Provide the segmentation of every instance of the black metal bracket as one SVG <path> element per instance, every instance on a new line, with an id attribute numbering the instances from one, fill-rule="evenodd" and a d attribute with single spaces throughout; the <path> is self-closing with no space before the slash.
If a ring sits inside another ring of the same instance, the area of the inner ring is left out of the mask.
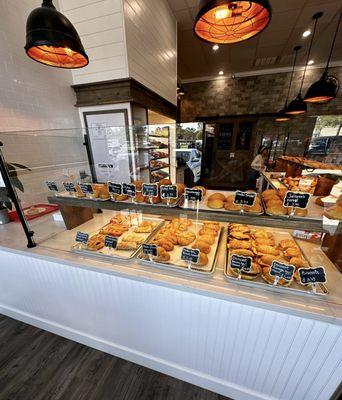
<path id="1" fill-rule="evenodd" d="M 20 202 L 15 189 L 12 184 L 7 166 L 1 150 L 0 148 L 0 169 L 5 185 L 5 186 L 8 191 L 8 196 L 13 203 L 23 228 L 25 234 L 27 239 L 27 247 L 30 248 L 36 247 L 36 244 L 33 238 L 34 232 L 30 229 L 21 207 Z M 0 140 L 0 147 L 4 145 Z"/>

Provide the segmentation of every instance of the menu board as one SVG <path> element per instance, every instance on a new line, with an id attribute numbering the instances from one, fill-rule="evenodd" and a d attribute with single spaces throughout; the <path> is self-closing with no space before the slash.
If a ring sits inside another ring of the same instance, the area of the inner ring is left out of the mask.
<path id="1" fill-rule="evenodd" d="M 228 123 L 226 124 L 220 124 L 219 126 L 218 139 L 218 150 L 230 150 L 232 145 L 232 139 L 233 135 L 234 125 L 233 123 Z"/>

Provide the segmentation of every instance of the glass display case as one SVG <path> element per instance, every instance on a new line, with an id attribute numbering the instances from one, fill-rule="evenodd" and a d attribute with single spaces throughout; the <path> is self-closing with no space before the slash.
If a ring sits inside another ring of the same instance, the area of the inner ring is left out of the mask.
<path id="1" fill-rule="evenodd" d="M 37 245 L 56 252 L 69 252 L 109 262 L 136 262 L 153 269 L 167 270 L 171 273 L 184 274 L 205 279 L 223 278 L 228 282 L 281 292 L 288 291 L 301 295 L 330 296 L 332 283 L 339 277 L 342 259 L 341 252 L 341 165 L 325 165 L 308 160 L 299 160 L 303 168 L 300 178 L 285 171 L 270 171 L 263 173 L 267 188 L 258 192 L 238 190 L 208 190 L 202 183 L 201 166 L 196 165 L 196 183 L 189 187 L 180 152 L 196 150 L 195 160 L 190 157 L 185 163 L 188 168 L 201 161 L 202 142 L 200 132 L 196 130 L 191 143 L 184 126 L 176 125 L 87 128 L 87 131 L 73 130 L 39 132 L 1 133 L 1 169 L 7 188 L 7 195 L 16 208 L 8 213 L 13 224 L 22 222 L 31 246 Z M 250 126 L 244 126 L 241 134 L 240 147 L 250 141 L 251 131 Z M 176 133 L 183 132 L 182 147 Z M 322 177 L 327 176 L 334 184 L 327 184 Z"/>

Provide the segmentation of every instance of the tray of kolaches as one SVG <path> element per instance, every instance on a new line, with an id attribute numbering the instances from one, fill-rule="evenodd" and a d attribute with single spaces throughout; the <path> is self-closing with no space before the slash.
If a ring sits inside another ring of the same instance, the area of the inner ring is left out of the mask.
<path id="1" fill-rule="evenodd" d="M 151 236 L 147 243 L 157 245 L 158 255 L 152 259 L 140 252 L 138 258 L 148 264 L 168 269 L 188 271 L 203 274 L 210 274 L 214 272 L 217 257 L 219 241 L 223 227 L 220 223 L 212 221 L 200 221 L 183 218 L 174 218 L 161 227 L 155 234 Z M 198 262 L 190 265 L 180 257 L 184 248 L 195 249 L 199 250 L 199 257 Z"/>
<path id="2" fill-rule="evenodd" d="M 291 234 L 285 231 L 265 229 L 255 226 L 232 223 L 228 225 L 226 266 L 224 271 L 226 278 L 249 286 L 264 287 L 276 290 L 294 291 L 301 294 L 312 294 L 312 289 L 311 285 L 302 285 L 299 280 L 298 269 L 311 267 L 302 250 Z M 287 281 L 281 278 L 274 287 L 275 277 L 269 274 L 273 261 L 278 261 L 278 262 L 294 266 L 295 270 L 292 281 Z M 231 262 L 233 254 L 252 258 L 252 266 L 249 272 L 242 270 L 239 277 L 240 272 L 232 267 Z M 326 294 L 328 289 L 323 285 L 319 285 L 317 292 L 318 295 Z"/>

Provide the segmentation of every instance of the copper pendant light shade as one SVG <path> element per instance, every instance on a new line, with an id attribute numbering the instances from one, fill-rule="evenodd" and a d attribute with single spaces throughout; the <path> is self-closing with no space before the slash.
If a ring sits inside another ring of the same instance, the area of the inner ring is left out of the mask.
<path id="1" fill-rule="evenodd" d="M 51 0 L 44 0 L 41 7 L 32 11 L 28 18 L 26 28 L 26 42 L 25 51 L 29 57 L 38 62 L 47 65 L 60 68 L 72 69 L 85 67 L 90 62 L 84 49 L 78 34 L 71 22 L 62 14 L 56 10 Z"/>
<path id="2" fill-rule="evenodd" d="M 277 113 L 275 120 L 277 122 L 286 122 L 290 120 L 291 120 L 290 116 L 285 113 L 286 108 L 285 107 Z"/>
<path id="3" fill-rule="evenodd" d="M 200 0 L 200 10 L 195 20 L 194 31 L 199 38 L 209 43 L 224 44 L 230 44 L 243 41 L 255 36 L 265 29 L 271 20 L 271 7 L 268 0 L 239 1 L 225 0 Z"/>
<path id="4" fill-rule="evenodd" d="M 295 115 L 293 116 L 304 114 L 307 112 L 307 104 L 303 101 L 301 93 L 299 93 L 296 98 L 292 101 L 291 101 L 286 110 L 286 114 L 291 115 Z"/>

